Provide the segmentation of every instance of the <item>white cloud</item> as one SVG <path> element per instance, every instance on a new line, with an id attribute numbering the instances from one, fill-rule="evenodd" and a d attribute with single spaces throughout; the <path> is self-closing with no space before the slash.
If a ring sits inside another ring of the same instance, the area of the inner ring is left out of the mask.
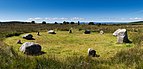
<path id="1" fill-rule="evenodd" d="M 137 17 L 133 18 L 129 18 L 129 20 L 138 21 L 139 21 L 143 20 L 143 18 L 140 18 Z"/>
<path id="2" fill-rule="evenodd" d="M 85 20 L 85 18 L 76 17 L 72 17 L 74 18 L 71 18 L 71 20 Z"/>
<path id="3" fill-rule="evenodd" d="M 42 18 L 41 18 L 38 17 L 33 19 L 37 20 L 42 20 L 44 18 Z"/>

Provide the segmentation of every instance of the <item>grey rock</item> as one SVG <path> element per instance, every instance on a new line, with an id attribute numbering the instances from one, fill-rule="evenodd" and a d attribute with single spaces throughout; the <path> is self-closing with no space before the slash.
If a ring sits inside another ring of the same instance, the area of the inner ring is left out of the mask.
<path id="1" fill-rule="evenodd" d="M 104 31 L 102 30 L 101 29 L 100 34 L 104 34 Z"/>
<path id="2" fill-rule="evenodd" d="M 40 36 L 40 32 L 37 32 L 37 35 Z"/>
<path id="3" fill-rule="evenodd" d="M 56 34 L 54 30 L 50 30 L 49 29 L 48 34 Z"/>
<path id="4" fill-rule="evenodd" d="M 116 30 L 113 34 L 115 36 L 117 36 L 117 43 L 131 43 L 131 42 L 128 38 L 127 30 L 125 29 L 120 29 Z"/>
<path id="5" fill-rule="evenodd" d="M 31 42 L 26 42 L 22 44 L 20 48 L 20 51 L 24 53 L 24 54 L 31 55 L 35 55 L 40 53 L 41 51 L 41 46 L 38 44 Z"/>
<path id="6" fill-rule="evenodd" d="M 85 30 L 84 34 L 85 33 L 86 34 L 90 34 L 92 32 L 89 30 Z"/>
<path id="7" fill-rule="evenodd" d="M 88 50 L 88 56 L 90 56 L 95 57 L 96 55 L 96 51 L 90 48 Z"/>
<path id="8" fill-rule="evenodd" d="M 69 30 L 69 33 L 72 33 L 72 30 Z"/>
<path id="9" fill-rule="evenodd" d="M 22 37 L 25 39 L 33 39 L 33 35 L 31 34 L 26 34 Z"/>
<path id="10" fill-rule="evenodd" d="M 21 40 L 19 40 L 18 39 L 17 44 L 22 44 Z"/>

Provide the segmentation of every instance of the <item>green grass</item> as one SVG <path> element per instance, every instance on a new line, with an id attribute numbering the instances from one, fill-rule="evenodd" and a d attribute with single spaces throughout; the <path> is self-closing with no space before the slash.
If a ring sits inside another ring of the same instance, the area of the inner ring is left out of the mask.
<path id="1" fill-rule="evenodd" d="M 0 27 L 0 69 L 52 69 L 143 69 L 143 44 L 142 40 L 143 36 L 142 32 L 143 28 L 143 25 L 114 25 L 99 25 L 101 26 L 95 25 L 79 25 L 75 24 L 71 25 L 64 25 L 56 24 L 58 25 L 50 24 L 1 24 Z M 34 42 L 39 43 L 42 47 L 42 51 L 46 52 L 47 53 L 42 55 L 36 56 L 28 56 L 24 54 L 19 51 L 20 44 L 16 44 L 17 40 L 21 39 L 23 43 L 26 42 Z M 130 44 L 116 44 L 116 37 L 112 36 L 113 32 L 119 28 L 123 28 L 127 29 L 129 34 L 129 39 L 134 43 Z M 91 48 L 95 49 L 100 56 L 99 58 L 94 57 L 96 58 L 87 57 L 87 48 Z M 26 40 L 22 38 L 23 35 L 30 32 L 33 32 L 30 34 L 33 34 L 36 40 Z M 47 34 L 47 32 L 43 32 L 52 29 L 56 30 L 57 34 L 53 35 Z M 94 33 L 87 35 L 83 34 L 83 33 L 85 29 L 89 29 Z M 102 29 L 105 33 L 106 34 L 102 35 L 101 36 L 98 32 Z M 69 34 L 67 30 L 71 29 L 72 28 L 74 33 L 73 34 Z M 37 36 L 35 32 L 40 31 L 41 35 L 42 36 Z"/>
<path id="2" fill-rule="evenodd" d="M 42 47 L 42 51 L 46 52 L 47 53 L 39 56 L 30 56 L 30 59 L 33 58 L 33 64 L 37 64 L 36 59 L 40 64 L 47 65 L 51 68 L 57 69 L 61 68 L 63 69 L 68 68 L 72 69 L 76 68 L 76 69 L 80 68 L 84 69 L 84 67 L 88 69 L 93 68 L 99 68 L 103 69 L 110 68 L 120 68 L 118 69 L 124 68 L 128 68 L 124 63 L 115 63 L 109 59 L 115 57 L 117 53 L 126 50 L 128 50 L 134 47 L 134 44 L 116 44 L 116 37 L 112 36 L 112 33 L 106 33 L 102 35 L 96 32 L 96 33 L 87 34 L 83 34 L 83 31 L 81 31 L 73 30 L 75 31 L 71 34 L 70 34 L 66 31 L 55 31 L 58 33 L 53 35 L 51 34 L 46 33 L 48 32 L 40 32 L 40 35 L 42 36 L 37 36 L 37 33 L 32 33 L 30 34 L 34 35 L 35 40 L 26 40 L 21 37 L 25 34 L 23 34 L 19 36 L 16 36 L 7 38 L 4 40 L 3 41 L 10 46 L 12 46 L 16 53 L 17 52 L 19 53 L 17 54 L 24 57 L 27 55 L 25 55 L 19 51 L 20 44 L 16 44 L 17 40 L 21 39 L 22 43 L 27 42 L 32 42 L 39 43 Z M 95 49 L 100 56 L 99 58 L 88 58 L 87 55 L 87 50 L 88 48 L 92 48 Z M 134 67 L 134 66 L 130 66 L 129 68 L 135 68 Z M 55 68 L 54 66 L 52 67 L 52 64 L 55 64 Z M 47 58 L 52 59 L 50 60 L 46 60 Z M 45 68 L 48 67 L 46 66 L 41 66 Z M 43 61 L 44 59 L 45 57 L 45 62 Z M 50 61 L 52 63 L 47 63 Z M 80 63 L 83 62 L 83 64 Z M 41 64 L 40 62 L 41 59 Z"/>
<path id="3" fill-rule="evenodd" d="M 44 55 L 52 54 L 64 57 L 65 56 L 70 56 L 77 55 L 75 56 L 82 55 L 86 56 L 87 54 L 87 50 L 88 48 L 92 48 L 96 50 L 99 55 L 100 53 L 101 57 L 99 58 L 108 58 L 115 55 L 116 53 L 117 52 L 121 50 L 122 49 L 127 49 L 133 47 L 133 44 L 116 44 L 116 37 L 112 36 L 112 34 L 110 33 L 108 33 L 101 35 L 98 33 L 87 34 L 83 34 L 81 30 L 81 32 L 77 32 L 72 34 L 67 33 L 69 32 L 63 31 L 57 31 L 57 34 L 53 35 L 49 34 L 46 32 L 40 32 L 40 35 L 42 36 L 37 36 L 36 33 L 32 33 L 30 34 L 34 35 L 35 40 L 26 40 L 21 37 L 24 35 L 20 35 L 19 37 L 16 36 L 5 39 L 4 42 L 10 46 L 12 46 L 18 51 L 20 50 L 18 50 L 21 45 L 20 44 L 16 44 L 17 40 L 21 39 L 20 40 L 24 43 L 25 42 L 33 42 L 38 43 L 42 46 L 42 50 L 48 54 L 46 54 Z"/>

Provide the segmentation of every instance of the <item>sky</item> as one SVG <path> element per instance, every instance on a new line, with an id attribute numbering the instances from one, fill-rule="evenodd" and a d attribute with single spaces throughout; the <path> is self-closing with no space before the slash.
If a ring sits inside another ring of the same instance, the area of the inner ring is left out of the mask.
<path id="1" fill-rule="evenodd" d="M 142 21 L 143 19 L 143 0 L 0 0 L 0 21 L 33 21 L 40 22 L 44 21 L 49 22 L 59 22 L 68 21 L 72 21 L 77 22 L 75 21 L 87 22 L 91 21 L 96 22 L 119 22 L 138 21 Z"/>

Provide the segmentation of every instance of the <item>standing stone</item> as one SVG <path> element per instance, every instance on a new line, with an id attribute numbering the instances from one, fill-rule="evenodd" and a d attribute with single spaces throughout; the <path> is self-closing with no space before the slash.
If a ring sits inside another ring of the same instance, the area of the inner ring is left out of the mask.
<path id="1" fill-rule="evenodd" d="M 101 29 L 100 34 L 104 34 L 104 31 L 102 30 Z"/>
<path id="2" fill-rule="evenodd" d="M 41 33 L 37 32 L 37 35 L 40 36 L 40 34 Z"/>
<path id="3" fill-rule="evenodd" d="M 72 30 L 69 30 L 69 33 L 72 33 Z"/>
<path id="4" fill-rule="evenodd" d="M 113 34 L 115 36 L 117 36 L 117 43 L 131 43 L 131 42 L 128 38 L 127 30 L 125 29 L 120 29 L 116 30 Z"/>

